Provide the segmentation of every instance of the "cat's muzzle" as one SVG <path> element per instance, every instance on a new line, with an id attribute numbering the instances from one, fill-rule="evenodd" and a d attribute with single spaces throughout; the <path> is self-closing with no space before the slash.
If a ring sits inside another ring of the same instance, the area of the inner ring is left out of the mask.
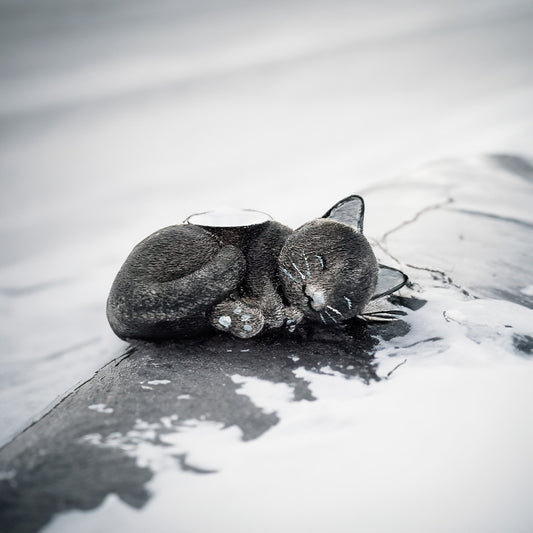
<path id="1" fill-rule="evenodd" d="M 309 306 L 315 311 L 319 311 L 323 310 L 326 306 L 325 295 L 324 291 L 317 288 L 310 284 L 306 284 L 303 289 L 304 293 L 307 297 L 309 302 Z"/>

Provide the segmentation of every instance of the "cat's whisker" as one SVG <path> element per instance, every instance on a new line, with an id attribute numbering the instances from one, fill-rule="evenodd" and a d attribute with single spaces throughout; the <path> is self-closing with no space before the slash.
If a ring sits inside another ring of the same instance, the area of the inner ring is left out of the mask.
<path id="1" fill-rule="evenodd" d="M 343 314 L 335 308 L 331 306 L 327 305 L 326 308 L 334 312 L 342 318 L 344 318 Z"/>
<path id="2" fill-rule="evenodd" d="M 304 281 L 306 279 L 303 273 L 302 273 L 294 262 L 292 262 L 292 265 L 297 272 Z"/>
<path id="3" fill-rule="evenodd" d="M 305 251 L 302 251 L 302 252 L 306 266 L 307 274 L 308 278 L 312 278 L 309 265 L 307 257 Z"/>
<path id="4" fill-rule="evenodd" d="M 298 283 L 298 282 L 290 272 L 284 268 L 280 269 L 282 270 L 283 274 L 285 274 L 288 278 L 292 280 L 293 282 Z"/>
<path id="5" fill-rule="evenodd" d="M 325 314 L 335 323 L 337 323 L 337 321 L 326 309 Z"/>
<path id="6" fill-rule="evenodd" d="M 320 264 L 321 269 L 324 270 L 325 268 L 325 264 L 323 258 L 319 255 L 315 255 L 315 256 L 318 260 Z"/>
<path id="7" fill-rule="evenodd" d="M 322 313 L 319 313 L 319 315 L 321 319 L 324 324 L 328 324 L 327 323 Z"/>
<path id="8" fill-rule="evenodd" d="M 345 301 L 346 300 L 348 307 L 349 310 L 353 309 L 352 308 L 352 302 L 348 297 L 344 296 Z"/>

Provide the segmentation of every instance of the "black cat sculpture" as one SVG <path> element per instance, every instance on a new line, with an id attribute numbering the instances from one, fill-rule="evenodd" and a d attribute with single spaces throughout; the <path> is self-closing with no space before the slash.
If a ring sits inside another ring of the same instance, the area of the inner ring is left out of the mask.
<path id="1" fill-rule="evenodd" d="M 305 224 L 296 230 L 284 226 L 263 213 L 247 210 L 236 212 L 238 220 L 229 220 L 229 214 L 217 212 L 203 213 L 189 217 L 184 224 L 166 227 L 152 234 L 135 247 L 116 276 L 107 303 L 107 317 L 114 332 L 123 339 L 167 340 L 200 335 L 214 329 L 227 332 L 239 338 L 249 338 L 274 328 L 286 327 L 292 331 L 301 323 L 313 322 L 336 327 L 361 314 L 370 300 L 391 293 L 405 284 L 407 277 L 399 271 L 379 264 L 363 232 L 364 200 L 355 194 L 339 202 L 322 217 Z"/>

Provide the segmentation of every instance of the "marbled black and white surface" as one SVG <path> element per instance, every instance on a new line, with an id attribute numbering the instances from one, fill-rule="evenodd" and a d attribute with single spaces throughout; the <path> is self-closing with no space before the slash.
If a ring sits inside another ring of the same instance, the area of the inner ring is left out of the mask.
<path id="1" fill-rule="evenodd" d="M 399 209 L 390 211 L 388 224 L 369 221 L 367 227 L 382 260 L 407 270 L 411 284 L 387 302 L 376 301 L 376 308 L 399 310 L 399 321 L 382 324 L 353 324 L 342 333 L 319 328 L 302 337 L 297 334 L 244 340 L 222 336 L 159 345 L 136 343 L 0 452 L 2 510 L 0 524 L 12 531 L 89 532 L 104 529 L 133 532 L 155 527 L 160 531 L 380 531 L 528 531 L 533 523 L 529 496 L 533 487 L 532 428 L 533 332 L 533 268 L 531 244 L 533 229 L 529 207 L 533 198 L 533 166 L 525 159 L 499 156 L 442 163 L 367 191 L 368 200 L 385 207 L 395 197 Z M 405 207 L 400 206 L 403 193 L 410 195 Z"/>
<path id="2" fill-rule="evenodd" d="M 113 337 L 105 321 L 105 301 L 113 276 L 134 244 L 156 229 L 222 204 L 260 209 L 293 227 L 315 217 L 346 194 L 362 193 L 367 201 L 366 230 L 387 263 L 407 270 L 414 284 L 402 297 L 428 301 L 421 309 L 405 309 L 404 328 L 365 348 L 372 356 L 373 379 L 362 381 L 343 359 L 312 361 L 303 349 L 284 361 L 284 380 L 243 366 L 229 375 L 232 390 L 263 423 L 250 439 L 244 422 L 222 429 L 227 420 L 186 410 L 187 390 L 161 367 L 151 394 L 166 393 L 176 404 L 161 402 L 161 416 L 125 417 L 113 440 L 108 437 L 122 410 L 104 394 L 89 400 L 87 410 L 96 431 L 82 444 L 97 455 L 104 449 L 134 466 L 136 495 L 104 486 L 98 497 L 82 505 L 83 481 L 76 496 L 43 506 L 47 521 L 58 509 L 72 509 L 49 524 L 50 531 L 94 530 L 97 523 L 111 524 L 115 518 L 129 531 L 154 526 L 185 531 L 249 531 L 251 527 L 318 530 L 530 531 L 533 520 L 526 499 L 532 488 L 531 371 L 531 164 L 528 160 L 533 136 L 532 8 L 528 1 L 448 2 L 218 2 L 86 3 L 39 1 L 1 3 L 0 194 L 0 440 L 3 444 L 127 348 Z M 9 463 L 2 467 L 1 482 L 27 503 L 19 476 L 34 475 Z M 165 432 L 168 447 L 155 446 L 150 437 Z M 1 454 L 23 453 L 10 445 Z M 305 382 L 305 396 L 294 384 Z"/>

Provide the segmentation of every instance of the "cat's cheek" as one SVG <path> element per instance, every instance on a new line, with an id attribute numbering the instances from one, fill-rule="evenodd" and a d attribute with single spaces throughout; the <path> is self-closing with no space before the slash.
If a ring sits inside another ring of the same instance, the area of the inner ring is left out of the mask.
<path id="1" fill-rule="evenodd" d="M 300 288 L 294 284 L 289 284 L 282 281 L 282 288 L 283 294 L 288 302 L 292 305 L 298 305 L 303 298 L 303 294 Z"/>

